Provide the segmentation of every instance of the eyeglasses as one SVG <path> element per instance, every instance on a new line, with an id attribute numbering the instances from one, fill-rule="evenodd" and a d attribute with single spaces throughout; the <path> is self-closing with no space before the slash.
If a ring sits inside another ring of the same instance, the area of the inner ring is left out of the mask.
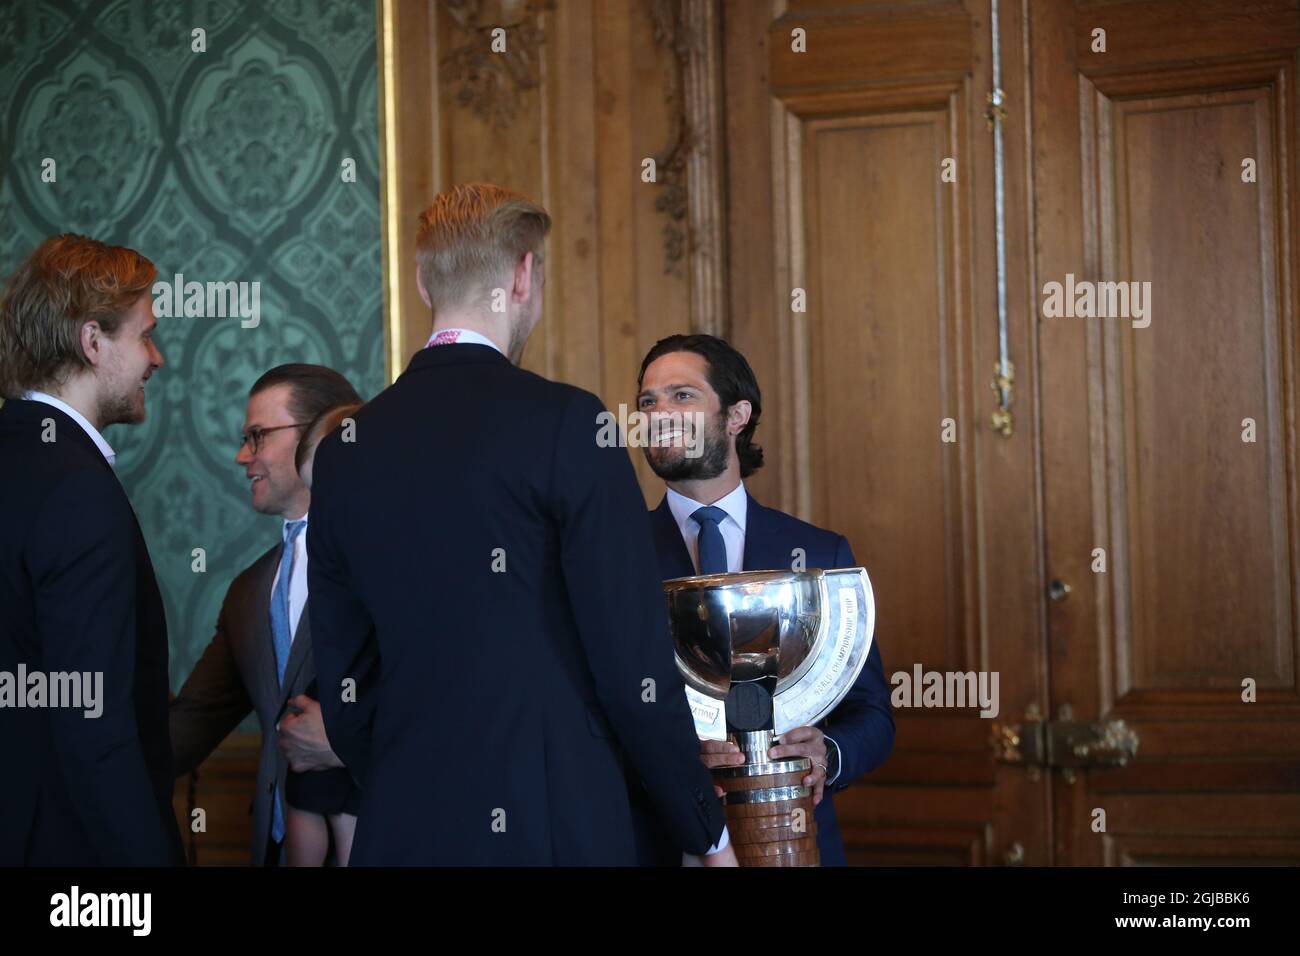
<path id="1" fill-rule="evenodd" d="M 241 435 L 240 450 L 248 446 L 253 454 L 257 453 L 265 436 L 272 432 L 290 428 L 305 428 L 310 423 L 295 423 L 287 425 L 264 428 L 258 427 L 252 428 Z"/>

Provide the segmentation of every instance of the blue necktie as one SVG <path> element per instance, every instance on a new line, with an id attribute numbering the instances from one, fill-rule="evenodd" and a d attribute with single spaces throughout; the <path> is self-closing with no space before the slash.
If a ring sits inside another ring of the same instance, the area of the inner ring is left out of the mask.
<path id="1" fill-rule="evenodd" d="M 282 552 L 279 568 L 279 573 L 271 598 L 270 614 L 278 684 L 282 688 L 291 645 L 290 610 L 290 586 L 294 563 L 294 541 L 308 523 L 304 520 L 287 522 L 284 528 Z M 280 793 L 277 786 L 274 794 L 272 828 L 272 838 L 278 843 L 283 840 L 285 827 Z"/>
<path id="2" fill-rule="evenodd" d="M 692 513 L 691 518 L 696 521 L 700 528 L 698 539 L 699 570 L 701 574 L 727 573 L 728 569 L 726 546 L 718 524 L 728 516 L 726 512 L 714 506 L 704 506 Z"/>

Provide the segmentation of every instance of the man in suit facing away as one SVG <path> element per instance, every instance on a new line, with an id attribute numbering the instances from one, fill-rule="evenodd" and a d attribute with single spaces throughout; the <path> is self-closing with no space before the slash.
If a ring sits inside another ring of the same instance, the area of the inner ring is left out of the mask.
<path id="1" fill-rule="evenodd" d="M 280 864 L 285 833 L 284 798 L 288 750 L 277 746 L 277 722 L 311 770 L 342 766 L 325 738 L 319 704 L 303 694 L 315 677 L 308 606 L 306 533 L 311 494 L 295 467 L 295 453 L 305 428 L 327 410 L 361 401 L 344 375 L 323 366 L 297 363 L 278 366 L 264 373 L 250 389 L 242 440 L 233 461 L 245 470 L 253 510 L 282 519 L 280 540 L 234 578 L 227 592 L 213 638 L 170 707 L 170 730 L 178 775 L 196 768 L 252 710 L 256 712 L 263 735 L 252 807 L 251 862 L 255 866 Z"/>
<path id="2" fill-rule="evenodd" d="M 165 362 L 152 337 L 156 324 L 149 294 L 156 275 L 155 265 L 137 252 L 69 233 L 44 240 L 8 280 L 0 309 L 0 470 L 0 707 L 0 748 L 7 778 L 0 788 L 0 865 L 83 866 L 177 865 L 182 862 L 180 837 L 172 806 L 172 756 L 167 734 L 168 646 L 163 606 L 148 551 L 130 503 L 114 471 L 115 453 L 100 432 L 110 424 L 137 424 L 145 420 L 145 381 Z M 98 684 L 100 700 L 90 709 L 30 694 L 42 683 L 50 691 L 70 675 Z"/>
<path id="3" fill-rule="evenodd" d="M 636 863 L 625 773 L 631 767 L 647 782 L 650 804 L 683 850 L 734 865 L 720 805 L 703 764 L 673 655 L 648 520 L 627 452 L 598 442 L 601 402 L 581 389 L 549 381 L 517 367 L 529 334 L 541 317 L 546 211 L 515 192 L 476 183 L 442 192 L 422 215 L 417 245 L 420 292 L 433 313 L 433 335 L 395 383 L 358 412 L 353 443 L 327 436 L 316 453 L 312 528 L 308 541 L 312 624 L 326 730 L 339 756 L 360 775 L 363 787 L 351 865 L 563 865 Z M 352 674 L 373 629 L 380 663 L 371 730 L 357 733 L 337 690 Z"/>
<path id="4" fill-rule="evenodd" d="M 698 334 L 672 336 L 657 343 L 644 358 L 639 378 L 638 410 L 652 419 L 667 415 L 661 439 L 644 450 L 652 469 L 668 484 L 667 494 L 651 515 L 662 578 L 666 579 L 701 574 L 800 568 L 832 569 L 857 566 L 846 538 L 762 505 L 746 492 L 743 480 L 763 465 L 762 449 L 752 441 L 761 414 L 761 394 L 752 369 L 741 354 L 720 338 Z M 892 751 L 894 727 L 877 634 L 857 680 L 844 699 L 819 726 L 787 730 L 770 753 L 773 758 L 808 757 L 814 764 L 803 784 L 813 787 L 820 856 L 823 866 L 846 865 L 846 857 L 830 794 L 881 765 Z M 638 840 L 643 864 L 674 865 L 680 852 L 650 814 L 638 814 Z M 735 766 L 745 762 L 735 745 L 726 741 L 701 741 L 701 756 L 709 767 Z M 633 799 L 641 804 L 639 788 L 632 783 Z"/>

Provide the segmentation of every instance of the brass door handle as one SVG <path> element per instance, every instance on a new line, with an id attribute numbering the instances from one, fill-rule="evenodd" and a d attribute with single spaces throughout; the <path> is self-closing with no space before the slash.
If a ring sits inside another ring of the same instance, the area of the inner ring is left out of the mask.
<path id="1" fill-rule="evenodd" d="M 1101 724 L 1089 725 L 1082 739 L 1067 738 L 1066 742 L 1071 745 L 1071 753 L 1084 766 L 1125 766 L 1136 754 L 1139 742 L 1137 734 L 1121 720 L 1114 720 Z"/>
<path id="2" fill-rule="evenodd" d="M 1126 765 L 1137 755 L 1139 736 L 1121 720 L 1098 722 L 1063 720 L 1039 721 L 993 726 L 991 740 L 994 759 L 1001 763 L 1060 768 L 1078 768 Z"/>

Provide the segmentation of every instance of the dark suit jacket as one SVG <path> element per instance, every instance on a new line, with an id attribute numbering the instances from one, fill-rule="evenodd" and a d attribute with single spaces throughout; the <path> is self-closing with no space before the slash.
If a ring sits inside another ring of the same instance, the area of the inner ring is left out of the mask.
<path id="1" fill-rule="evenodd" d="M 599 401 L 590 394 L 516 368 L 488 345 L 457 344 L 422 350 L 396 382 L 357 413 L 354 443 L 328 436 L 317 450 L 308 548 L 313 636 L 326 728 L 335 751 L 364 783 L 352 864 L 633 864 L 636 860 L 624 764 L 651 782 L 650 797 L 678 844 L 702 852 L 721 836 L 723 815 L 701 762 L 681 679 L 675 667 L 649 524 L 626 449 L 597 445 Z M 379 663 L 372 730 L 361 733 L 330 688 L 352 673 L 373 626 Z"/>
<path id="2" fill-rule="evenodd" d="M 178 827 L 171 803 L 173 788 L 172 756 L 167 732 L 168 650 L 164 610 L 145 542 L 122 485 L 89 436 L 70 416 L 45 403 L 11 400 L 0 411 L 0 670 L 15 674 L 20 661 L 31 672 L 102 672 L 102 716 L 88 719 L 80 708 L 0 709 L 0 746 L 6 779 L 0 787 L 0 865 L 178 865 L 183 861 Z M 53 441 L 42 441 L 46 419 L 54 423 Z"/>
<path id="3" fill-rule="evenodd" d="M 290 648 L 283 691 L 278 682 L 269 610 L 271 593 L 282 551 L 282 544 L 276 544 L 236 577 L 228 589 L 217 623 L 216 633 L 171 706 L 170 728 L 178 775 L 196 768 L 252 710 L 256 711 L 263 736 L 252 803 L 251 861 L 256 867 L 265 864 L 272 817 L 273 793 L 277 783 L 283 799 L 288 764 L 277 746 L 276 725 L 285 712 L 287 699 L 302 693 L 316 677 L 309 619 L 310 598 L 304 608 Z"/>
<path id="4" fill-rule="evenodd" d="M 819 726 L 840 748 L 841 769 L 832 788 L 828 788 L 814 813 L 818 829 L 818 846 L 823 866 L 846 865 L 846 856 L 830 792 L 842 790 L 855 780 L 884 763 L 892 750 L 895 728 L 891 712 L 889 690 L 884 675 L 877 633 L 859 676 L 844 699 Z M 790 570 L 796 547 L 804 550 L 806 568 L 834 569 L 857 566 L 848 542 L 843 536 L 814 526 L 779 511 L 764 507 L 749 495 L 747 508 L 743 562 L 743 570 Z M 662 578 L 667 579 L 695 575 L 694 565 L 665 497 L 651 515 Z M 643 861 L 659 865 L 679 864 L 681 850 L 667 842 L 661 830 L 639 825 Z"/>

